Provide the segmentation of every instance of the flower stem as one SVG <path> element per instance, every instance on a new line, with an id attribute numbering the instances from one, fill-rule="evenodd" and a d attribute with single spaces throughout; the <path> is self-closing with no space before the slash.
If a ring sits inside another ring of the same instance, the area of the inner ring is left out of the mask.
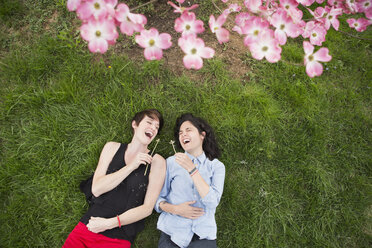
<path id="1" fill-rule="evenodd" d="M 157 139 L 156 142 L 155 146 L 150 155 L 152 157 L 157 146 L 160 140 L 161 139 Z M 148 165 L 150 165 L 146 163 L 146 167 L 144 175 L 146 175 L 148 169 Z"/>

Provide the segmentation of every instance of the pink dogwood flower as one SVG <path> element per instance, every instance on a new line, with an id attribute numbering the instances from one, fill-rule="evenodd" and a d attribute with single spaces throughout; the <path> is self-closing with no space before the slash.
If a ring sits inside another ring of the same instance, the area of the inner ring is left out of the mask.
<path id="1" fill-rule="evenodd" d="M 275 37 L 279 42 L 280 46 L 285 44 L 287 40 L 287 36 L 294 38 L 298 37 L 303 31 L 301 27 L 300 26 L 293 23 L 292 19 L 288 16 L 286 11 L 280 9 L 272 16 L 271 20 L 271 24 L 276 28 L 275 33 Z"/>
<path id="2" fill-rule="evenodd" d="M 274 37 L 274 31 L 270 29 L 268 29 L 261 33 L 256 41 L 250 44 L 249 48 L 253 58 L 258 59 L 256 60 L 261 60 L 265 57 L 268 62 L 273 63 L 278 62 L 281 58 L 281 52 L 282 50 L 280 46 L 279 47 L 279 43 Z"/>
<path id="3" fill-rule="evenodd" d="M 364 18 L 360 18 L 356 20 L 357 19 L 351 18 L 349 19 L 347 19 L 347 23 L 348 23 L 350 28 L 354 28 L 357 30 L 355 31 L 362 32 L 366 30 L 366 29 L 370 24 L 369 20 L 368 20 Z"/>
<path id="4" fill-rule="evenodd" d="M 358 12 L 358 8 L 357 3 L 355 0 L 345 0 L 345 6 L 346 6 L 348 10 L 347 14 L 351 13 L 354 14 Z"/>
<path id="5" fill-rule="evenodd" d="M 332 24 L 335 30 L 338 30 L 339 26 L 339 22 L 337 18 L 343 12 L 341 8 L 335 8 L 334 6 L 331 8 L 328 6 L 323 7 L 325 8 L 321 7 L 316 8 L 314 12 L 313 12 L 309 9 L 310 12 L 314 17 L 317 21 L 323 23 L 325 28 L 328 30 Z"/>
<path id="6" fill-rule="evenodd" d="M 99 19 L 106 18 L 107 14 L 108 14 L 109 8 L 108 3 L 104 0 L 88 0 L 81 2 L 80 6 L 77 9 L 77 13 L 78 17 L 82 20 L 87 20 L 91 18 L 92 17 L 97 20 Z"/>
<path id="7" fill-rule="evenodd" d="M 183 36 L 184 35 L 192 34 L 196 34 L 204 32 L 204 23 L 200 20 L 196 20 L 196 15 L 192 12 L 188 12 L 186 11 L 182 13 L 180 17 L 175 20 L 175 25 L 174 27 L 177 32 L 181 32 Z"/>
<path id="8" fill-rule="evenodd" d="M 364 13 L 368 11 L 368 10 L 372 8 L 372 0 L 362 0 L 356 3 L 357 4 L 358 12 L 362 12 Z"/>
<path id="9" fill-rule="evenodd" d="M 259 36 L 266 31 L 269 30 L 269 26 L 270 26 L 269 22 L 259 17 L 254 17 L 254 19 L 250 22 L 249 22 L 241 29 L 242 33 L 242 34 L 246 34 L 246 37 L 244 39 L 244 44 L 247 46 L 251 46 L 249 45 L 257 40 L 258 40 Z"/>
<path id="10" fill-rule="evenodd" d="M 159 34 L 158 30 L 154 28 L 149 29 L 151 30 L 142 30 L 140 34 L 135 36 L 135 41 L 143 48 L 145 48 L 144 53 L 145 58 L 148 60 L 159 60 L 162 58 L 163 54 L 163 49 L 167 49 L 171 47 L 172 46 L 171 37 L 168 33 L 163 33 Z"/>
<path id="11" fill-rule="evenodd" d="M 328 62 L 333 58 L 328 54 L 329 52 L 328 48 L 324 48 L 324 47 L 320 48 L 317 52 L 313 53 L 314 51 L 314 46 L 309 43 L 308 41 L 304 41 L 303 44 L 304 50 L 305 52 L 304 63 L 306 67 L 306 72 L 309 77 L 319 76 L 323 73 L 323 68 L 322 64 L 317 61 L 324 62 Z"/>
<path id="12" fill-rule="evenodd" d="M 106 52 L 109 44 L 114 44 L 118 37 L 118 33 L 115 26 L 114 22 L 106 19 L 98 20 L 92 19 L 81 26 L 81 35 L 83 39 L 89 42 L 88 46 L 89 50 L 93 53 L 97 53 L 98 52 L 102 54 Z"/>
<path id="13" fill-rule="evenodd" d="M 212 48 L 208 47 L 205 47 L 205 42 L 201 39 L 196 37 L 196 35 L 191 34 L 183 37 L 179 38 L 178 43 L 184 53 L 186 54 L 183 59 L 184 66 L 188 69 L 193 69 L 198 70 L 203 67 L 203 60 L 202 58 L 208 59 L 213 57 L 215 52 Z"/>
<path id="14" fill-rule="evenodd" d="M 321 46 L 321 45 L 325 40 L 325 38 L 327 31 L 324 27 L 324 26 L 318 23 L 313 22 L 315 21 L 311 21 L 307 23 L 306 24 L 305 29 L 302 35 L 305 38 L 310 38 L 310 40 L 311 44 Z"/>
<path id="15" fill-rule="evenodd" d="M 81 0 L 68 0 L 67 3 L 67 7 L 69 11 L 76 11 L 79 6 L 80 6 L 81 2 Z"/>
<path id="16" fill-rule="evenodd" d="M 210 16 L 209 22 L 209 26 L 213 34 L 214 33 L 215 33 L 218 41 L 221 44 L 229 41 L 229 31 L 226 29 L 221 27 L 225 23 L 227 16 L 223 14 L 217 18 L 217 21 L 213 15 Z"/>
<path id="17" fill-rule="evenodd" d="M 167 3 L 172 6 L 175 10 L 174 9 L 174 13 L 180 13 L 182 14 L 183 12 L 192 10 L 198 8 L 199 5 L 197 4 L 195 4 L 189 7 L 183 7 L 175 5 L 173 2 L 169 1 Z"/>
<path id="18" fill-rule="evenodd" d="M 135 32 L 139 32 L 143 30 L 144 26 L 147 22 L 147 20 L 145 16 L 141 14 L 136 14 L 130 13 L 129 7 L 126 4 L 122 3 L 117 6 L 115 17 L 118 22 L 120 22 L 120 28 L 121 32 L 129 36 L 130 36 Z"/>

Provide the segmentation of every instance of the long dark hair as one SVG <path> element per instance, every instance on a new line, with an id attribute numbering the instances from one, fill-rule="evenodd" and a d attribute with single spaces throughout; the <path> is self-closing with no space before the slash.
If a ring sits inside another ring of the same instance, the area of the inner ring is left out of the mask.
<path id="1" fill-rule="evenodd" d="M 202 118 L 193 116 L 191 113 L 186 113 L 177 118 L 176 123 L 174 130 L 174 136 L 176 143 L 176 145 L 180 148 L 182 148 L 180 143 L 179 140 L 179 131 L 182 124 L 186 121 L 190 121 L 198 130 L 201 135 L 203 131 L 206 134 L 204 138 L 202 147 L 207 157 L 211 160 L 212 160 L 219 157 L 220 155 L 220 150 L 217 143 L 214 132 L 211 126 L 203 119 Z"/>

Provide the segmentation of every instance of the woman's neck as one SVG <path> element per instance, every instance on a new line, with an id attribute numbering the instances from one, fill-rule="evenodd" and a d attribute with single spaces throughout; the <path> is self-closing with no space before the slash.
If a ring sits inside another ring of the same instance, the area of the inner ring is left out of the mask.
<path id="1" fill-rule="evenodd" d="M 142 144 L 142 143 L 137 140 L 133 138 L 131 142 L 128 145 L 128 149 L 130 152 L 131 153 L 139 153 L 137 152 L 147 153 L 148 151 L 147 145 Z"/>
<path id="2" fill-rule="evenodd" d="M 187 151 L 189 154 L 196 158 L 198 157 L 204 152 L 202 148 L 201 147 L 192 151 Z"/>

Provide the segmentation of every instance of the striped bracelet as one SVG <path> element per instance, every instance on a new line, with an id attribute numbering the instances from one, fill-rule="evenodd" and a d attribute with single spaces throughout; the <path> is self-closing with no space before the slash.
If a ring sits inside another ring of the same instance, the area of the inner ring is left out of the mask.
<path id="1" fill-rule="evenodd" d="M 190 175 L 194 173 L 197 169 L 195 166 L 190 172 L 189 170 L 189 173 Z"/>

